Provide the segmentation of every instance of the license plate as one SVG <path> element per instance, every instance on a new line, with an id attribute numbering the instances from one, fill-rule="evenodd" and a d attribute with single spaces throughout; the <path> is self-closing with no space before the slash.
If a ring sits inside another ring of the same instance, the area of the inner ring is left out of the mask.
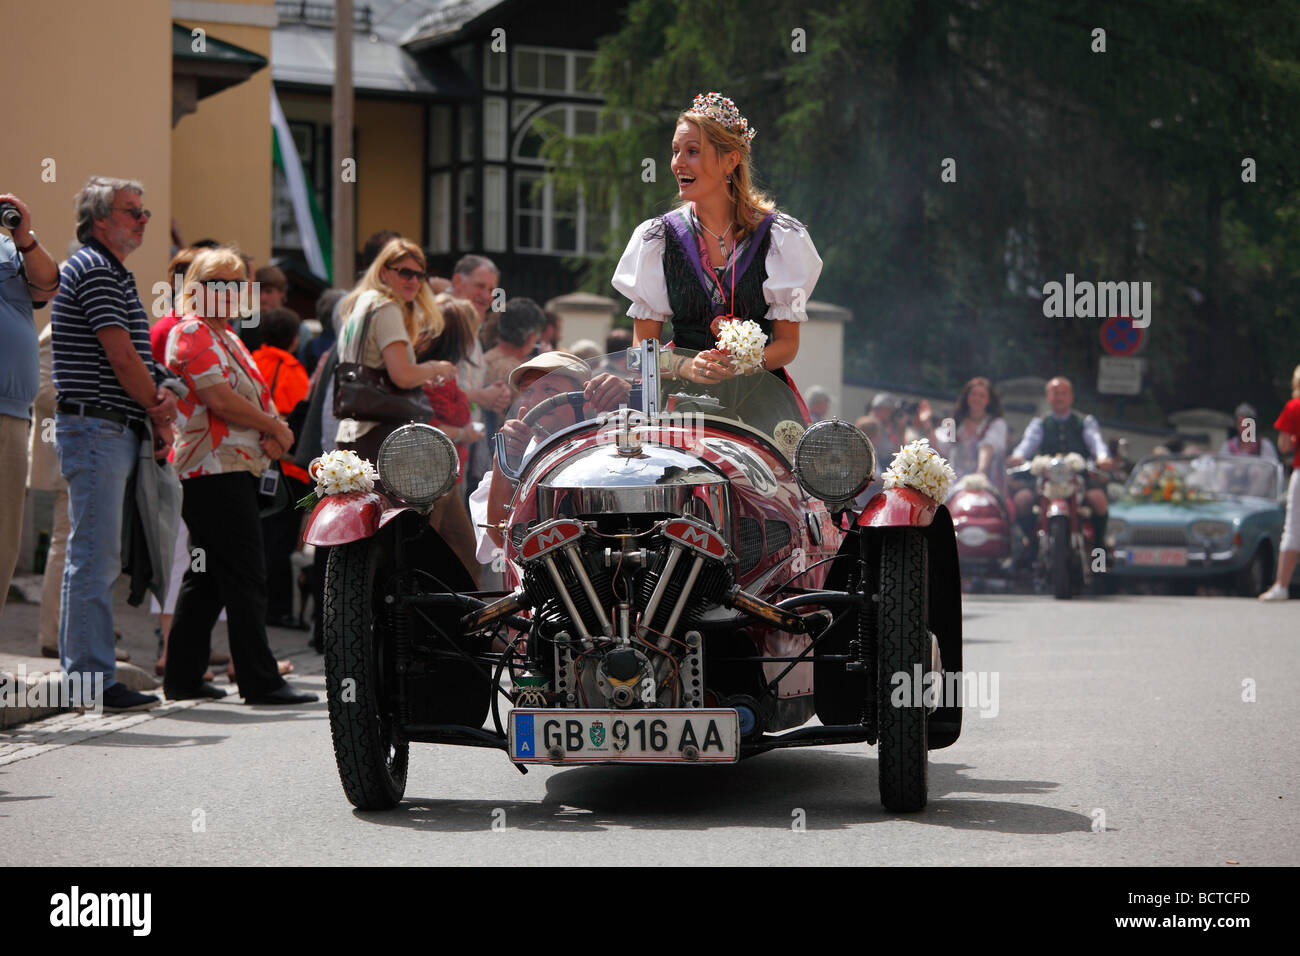
<path id="1" fill-rule="evenodd" d="M 1161 566 L 1185 566 L 1187 561 L 1185 548 L 1148 548 L 1146 549 L 1134 549 L 1131 553 L 1131 562 L 1136 565 Z"/>
<path id="2" fill-rule="evenodd" d="M 651 763 L 674 762 L 697 763 L 738 761 L 739 750 L 738 718 L 735 709 L 583 710 L 551 709 L 520 709 L 510 712 L 508 732 L 511 760 L 523 763 Z"/>

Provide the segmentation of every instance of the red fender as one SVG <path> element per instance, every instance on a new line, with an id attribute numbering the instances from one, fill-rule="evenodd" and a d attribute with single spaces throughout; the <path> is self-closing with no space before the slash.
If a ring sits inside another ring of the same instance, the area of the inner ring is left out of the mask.
<path id="1" fill-rule="evenodd" d="M 894 487 L 880 491 L 866 504 L 856 522 L 858 527 L 902 527 L 907 526 L 924 527 L 930 525 L 939 506 L 937 501 L 914 489 L 903 487 Z"/>
<path id="2" fill-rule="evenodd" d="M 1059 498 L 1054 498 L 1049 501 L 1046 511 L 1046 517 L 1049 518 L 1064 515 L 1069 517 L 1071 509 L 1070 503 L 1067 499 Z"/>
<path id="3" fill-rule="evenodd" d="M 304 542 L 316 546 L 335 546 L 369 538 L 401 512 L 413 509 L 408 506 L 394 506 L 387 497 L 376 491 L 329 495 L 321 498 L 309 518 L 304 535 Z"/>

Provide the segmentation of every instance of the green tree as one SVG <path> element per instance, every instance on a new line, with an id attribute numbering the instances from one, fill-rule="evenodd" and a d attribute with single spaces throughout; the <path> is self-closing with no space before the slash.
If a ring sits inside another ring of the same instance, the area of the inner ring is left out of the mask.
<path id="1" fill-rule="evenodd" d="M 578 142 L 553 137 L 546 147 L 565 189 L 583 189 L 619 211 L 619 226 L 586 271 L 588 287 L 603 293 L 634 222 L 670 207 L 675 197 L 666 157 L 674 118 L 698 91 L 717 88 L 734 98 L 756 128 L 754 162 L 782 208 L 806 222 L 826 263 L 815 296 L 853 309 L 847 375 L 950 390 L 972 375 L 1071 374 L 1085 394 L 1097 366 L 1097 321 L 1043 317 L 1041 287 L 1072 272 L 1078 280 L 1150 281 L 1156 293 L 1147 356 L 1151 397 L 1167 408 L 1196 404 L 1230 407 L 1244 395 L 1271 409 L 1300 353 L 1297 148 L 1300 144 L 1300 4 L 1238 0 L 1147 0 L 1121 5 L 1071 0 L 996 3 L 979 0 L 905 0 L 782 2 L 632 0 L 624 29 L 602 41 L 591 81 L 608 99 L 601 133 Z M 1245 159 L 1254 161 L 1255 181 L 1242 182 Z M 643 179 L 646 159 L 656 160 L 655 181 Z M 942 179 L 945 159 L 956 180 Z"/>

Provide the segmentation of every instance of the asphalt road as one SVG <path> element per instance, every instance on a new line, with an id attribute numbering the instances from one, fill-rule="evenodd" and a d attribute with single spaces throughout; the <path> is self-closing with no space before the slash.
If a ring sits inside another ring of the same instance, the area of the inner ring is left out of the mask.
<path id="1" fill-rule="evenodd" d="M 1226 598 L 1112 597 L 1065 602 L 1020 596 L 966 599 L 966 669 L 997 677 L 997 697 L 967 711 L 963 736 L 953 747 L 930 754 L 930 807 L 909 817 L 886 814 L 878 804 L 875 749 L 864 745 L 780 751 L 727 767 L 536 768 L 522 777 L 499 752 L 413 744 L 406 800 L 392 813 L 356 813 L 343 797 L 335 770 L 324 703 L 301 708 L 250 708 L 233 701 L 177 704 L 148 714 L 103 718 L 63 715 L 0 734 L 0 821 L 8 860 L 29 865 L 308 864 L 732 864 L 1295 865 L 1300 862 L 1300 764 L 1293 731 L 1300 723 L 1300 607 Z M 300 663 L 294 684 L 323 692 L 323 678 Z"/>

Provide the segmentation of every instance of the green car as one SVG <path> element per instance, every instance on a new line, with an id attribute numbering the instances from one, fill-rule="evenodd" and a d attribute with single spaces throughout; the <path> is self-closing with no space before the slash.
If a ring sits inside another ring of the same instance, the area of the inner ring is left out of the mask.
<path id="1" fill-rule="evenodd" d="M 1209 454 L 1192 456 L 1160 456 L 1143 459 L 1134 469 L 1122 497 L 1111 505 L 1106 541 L 1113 558 L 1112 572 L 1116 582 L 1165 580 L 1186 593 L 1202 583 L 1231 587 L 1238 595 L 1254 597 L 1264 590 L 1273 577 L 1284 520 L 1284 473 L 1281 464 L 1251 457 Z"/>

